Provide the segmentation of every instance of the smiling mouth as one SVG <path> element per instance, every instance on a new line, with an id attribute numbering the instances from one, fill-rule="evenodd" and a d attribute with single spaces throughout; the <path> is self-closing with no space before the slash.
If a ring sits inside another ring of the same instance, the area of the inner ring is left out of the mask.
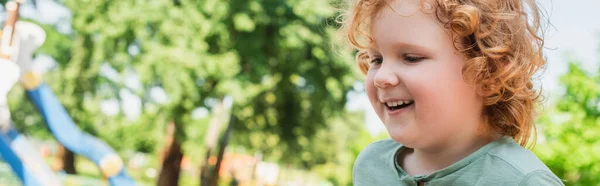
<path id="1" fill-rule="evenodd" d="M 414 104 L 414 100 L 411 100 L 407 101 L 403 101 L 391 102 L 387 102 L 385 103 L 386 107 L 392 111 L 404 108 L 409 106 L 413 104 Z"/>

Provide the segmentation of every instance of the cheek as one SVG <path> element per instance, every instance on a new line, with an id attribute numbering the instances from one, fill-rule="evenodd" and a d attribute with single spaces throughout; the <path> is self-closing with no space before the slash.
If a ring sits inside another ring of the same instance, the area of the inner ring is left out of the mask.
<path id="1" fill-rule="evenodd" d="M 460 66 L 450 65 L 442 65 L 438 63 L 429 65 L 419 71 L 422 73 L 413 73 L 410 77 L 406 79 L 406 83 L 411 94 L 416 101 L 416 119 L 426 123 L 436 124 L 443 123 L 459 123 L 465 117 L 469 117 L 477 111 L 478 99 L 473 88 L 464 82 Z"/>
<path id="2" fill-rule="evenodd" d="M 365 89 L 368 97 L 371 102 L 377 100 L 377 93 L 375 85 L 374 86 L 373 75 L 370 73 L 368 73 L 366 78 L 364 84 L 365 82 Z"/>

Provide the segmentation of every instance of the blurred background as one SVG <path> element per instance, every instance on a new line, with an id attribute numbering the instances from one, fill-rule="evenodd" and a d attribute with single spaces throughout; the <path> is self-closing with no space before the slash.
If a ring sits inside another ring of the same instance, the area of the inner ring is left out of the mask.
<path id="1" fill-rule="evenodd" d="M 133 0 L 108 1 L 94 0 L 28 0 L 20 8 L 20 20 L 35 23 L 43 28 L 47 36 L 45 43 L 34 55 L 34 68 L 44 73 L 43 79 L 55 94 L 79 128 L 107 143 L 121 157 L 128 172 L 138 185 L 276 185 L 289 186 L 312 185 L 351 185 L 351 170 L 355 157 L 369 143 L 388 137 L 384 127 L 372 110 L 364 92 L 362 78 L 354 64 L 352 50 L 335 50 L 338 9 L 344 0 L 157 0 L 153 1 Z M 600 185 L 600 21 L 595 20 L 600 16 L 600 0 L 544 0 L 538 2 L 545 12 L 545 28 L 547 68 L 536 76 L 536 87 L 543 89 L 544 105 L 539 107 L 537 144 L 533 150 L 567 185 Z M 109 185 L 94 163 L 66 149 L 54 139 L 43 119 L 27 99 L 22 87 L 16 86 L 9 95 L 9 103 L 16 128 L 28 137 L 49 166 L 66 180 L 67 185 Z M 0 185 L 21 185 L 9 166 L 0 163 Z M 2 8 L 1 21 L 7 16 Z"/>

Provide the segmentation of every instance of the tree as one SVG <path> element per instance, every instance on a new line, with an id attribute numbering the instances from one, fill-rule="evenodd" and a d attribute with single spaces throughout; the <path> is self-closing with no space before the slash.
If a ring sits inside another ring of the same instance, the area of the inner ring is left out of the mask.
<path id="1" fill-rule="evenodd" d="M 82 25 L 79 29 L 92 35 L 95 45 L 90 49 L 99 60 L 105 61 L 119 72 L 132 67 L 144 86 L 138 95 L 147 98 L 143 91 L 155 87 L 163 88 L 170 99 L 158 112 L 167 116 L 176 126 L 172 149 L 165 159 L 158 184 L 175 185 L 178 175 L 178 166 L 183 155 L 180 145 L 186 138 L 185 130 L 192 110 L 199 107 L 212 108 L 214 101 L 226 95 L 233 95 L 236 105 L 233 112 L 240 122 L 235 124 L 235 139 L 252 139 L 246 145 L 260 149 L 268 155 L 272 147 L 286 148 L 296 152 L 309 145 L 307 140 L 318 131 L 326 126 L 326 118 L 342 112 L 345 101 L 345 94 L 353 80 L 347 58 L 331 53 L 327 37 L 334 32 L 334 28 L 326 24 L 334 15 L 334 9 L 325 1 L 237 1 L 225 2 L 212 0 L 199 2 L 186 1 L 170 2 L 93 2 L 87 3 L 73 0 L 66 3 L 74 12 L 73 22 Z M 269 144 L 261 143 L 265 138 L 281 139 L 282 145 L 277 142 Z M 302 161 L 305 166 L 312 165 L 307 161 Z M 127 51 L 138 50 L 133 54 Z M 296 161 L 291 157 L 287 161 Z"/>
<path id="2" fill-rule="evenodd" d="M 231 9 L 226 17 L 233 18 L 224 20 L 230 39 L 227 43 L 222 42 L 217 44 L 230 46 L 239 52 L 241 71 L 236 77 L 243 92 L 232 93 L 238 106 L 233 111 L 239 122 L 235 123 L 234 142 L 264 153 L 266 159 L 277 160 L 308 167 L 321 163 L 307 157 L 285 156 L 281 152 L 300 154 L 312 144 L 311 138 L 319 131 L 327 127 L 329 120 L 343 113 L 346 100 L 345 95 L 355 79 L 351 70 L 352 59 L 348 53 L 331 51 L 331 38 L 335 32 L 334 22 L 335 10 L 331 5 L 332 1 L 310 0 L 301 1 L 257 0 L 244 1 L 236 0 L 230 2 Z"/>
<path id="3" fill-rule="evenodd" d="M 78 54 L 89 54 L 88 64 L 99 65 L 107 64 L 116 71 L 124 74 L 131 70 L 137 76 L 142 86 L 137 88 L 128 87 L 113 81 L 106 80 L 100 84 L 111 88 L 87 87 L 97 92 L 104 90 L 119 90 L 125 89 L 143 99 L 143 108 L 159 106 L 157 114 L 162 116 L 175 125 L 174 140 L 168 145 L 169 149 L 163 163 L 158 182 L 159 185 L 177 185 L 181 160 L 183 156 L 181 145 L 187 138 L 185 131 L 188 124 L 192 123 L 190 115 L 193 110 L 199 107 L 212 107 L 206 100 L 219 98 L 224 95 L 219 87 L 226 85 L 239 70 L 237 52 L 208 45 L 207 42 L 210 38 L 223 39 L 226 30 L 215 29 L 223 24 L 212 18 L 218 15 L 208 16 L 199 10 L 209 5 L 222 7 L 226 4 L 215 1 L 194 2 L 184 1 L 177 3 L 166 1 L 145 2 L 135 1 L 120 1 L 110 2 L 71 0 L 64 3 L 73 11 L 73 28 L 78 31 L 79 42 L 91 44 L 78 49 Z M 169 100 L 163 103 L 158 103 L 147 93 L 154 88 L 163 89 Z"/>
<path id="4" fill-rule="evenodd" d="M 173 122 L 175 127 L 174 136 L 159 176 L 159 185 L 177 185 L 182 154 L 181 146 L 188 138 L 186 131 L 196 122 L 191 119 L 192 110 L 200 108 L 212 109 L 216 102 L 226 95 L 232 95 L 236 104 L 233 109 L 237 121 L 234 125 L 233 141 L 261 151 L 272 159 L 280 159 L 307 167 L 323 163 L 316 160 L 281 157 L 272 148 L 294 152 L 298 152 L 310 145 L 312 136 L 327 126 L 328 118 L 339 116 L 346 101 L 345 95 L 354 79 L 351 73 L 349 53 L 332 53 L 329 38 L 336 31 L 333 21 L 334 11 L 328 1 L 280 1 L 276 0 L 228 1 L 209 0 L 205 1 L 107 1 L 67 0 L 63 2 L 72 12 L 72 32 L 62 36 L 71 42 L 67 46 L 54 41 L 42 51 L 54 57 L 58 64 L 58 69 L 47 78 L 49 83 L 73 118 L 86 132 L 100 136 L 119 148 L 132 148 L 121 144 L 115 139 L 122 139 L 130 129 L 125 129 L 124 124 L 149 122 L 161 131 L 168 122 Z M 106 100 L 115 100 L 121 104 L 125 101 L 120 92 L 127 92 L 141 99 L 142 116 L 156 119 L 123 118 L 122 114 L 115 116 L 100 115 L 99 104 Z M 150 93 L 155 89 L 164 90 L 167 100 L 156 100 Z M 112 75 L 101 74 L 102 69 L 111 69 L 118 74 Z M 138 83 L 129 84 L 123 79 L 131 75 Z"/>
<path id="5" fill-rule="evenodd" d="M 570 62 L 567 74 L 561 76 L 561 83 L 565 89 L 565 94 L 560 97 L 555 105 L 551 107 L 539 118 L 540 130 L 541 139 L 534 150 L 543 162 L 545 162 L 554 173 L 560 178 L 566 180 L 565 185 L 595 185 L 600 183 L 600 165 L 596 162 L 600 161 L 600 156 L 596 156 L 600 151 L 600 141 L 598 137 L 600 133 L 600 76 L 588 74 L 579 66 L 572 62 Z"/>

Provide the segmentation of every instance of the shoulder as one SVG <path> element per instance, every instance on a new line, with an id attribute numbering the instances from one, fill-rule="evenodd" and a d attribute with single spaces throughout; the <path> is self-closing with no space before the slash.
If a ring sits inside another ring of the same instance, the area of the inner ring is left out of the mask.
<path id="1" fill-rule="evenodd" d="M 509 138 L 505 138 L 500 141 L 496 147 L 487 152 L 487 155 L 491 157 L 496 163 L 500 165 L 509 166 L 513 168 L 521 174 L 526 175 L 532 172 L 541 170 L 550 171 L 548 167 L 531 151 L 522 147 L 513 140 Z"/>
<path id="2" fill-rule="evenodd" d="M 562 186 L 564 185 L 560 179 L 551 172 L 542 170 L 536 170 L 538 171 L 534 171 L 527 174 L 524 179 L 522 179 L 519 185 L 521 186 L 538 185 L 558 186 Z"/>
<path id="3" fill-rule="evenodd" d="M 394 157 L 396 152 L 402 145 L 390 139 L 385 139 L 370 144 L 362 150 L 356 159 L 353 168 L 353 179 L 354 185 L 373 185 L 385 180 L 395 180 L 398 176 L 395 167 Z"/>
<path id="4" fill-rule="evenodd" d="M 521 185 L 562 185 L 562 183 L 558 177 L 554 175 L 550 169 L 531 151 L 522 147 L 513 140 L 508 138 L 502 140 L 499 145 L 487 152 L 487 154 L 492 164 L 491 166 L 506 172 L 512 172 L 522 178 Z"/>

